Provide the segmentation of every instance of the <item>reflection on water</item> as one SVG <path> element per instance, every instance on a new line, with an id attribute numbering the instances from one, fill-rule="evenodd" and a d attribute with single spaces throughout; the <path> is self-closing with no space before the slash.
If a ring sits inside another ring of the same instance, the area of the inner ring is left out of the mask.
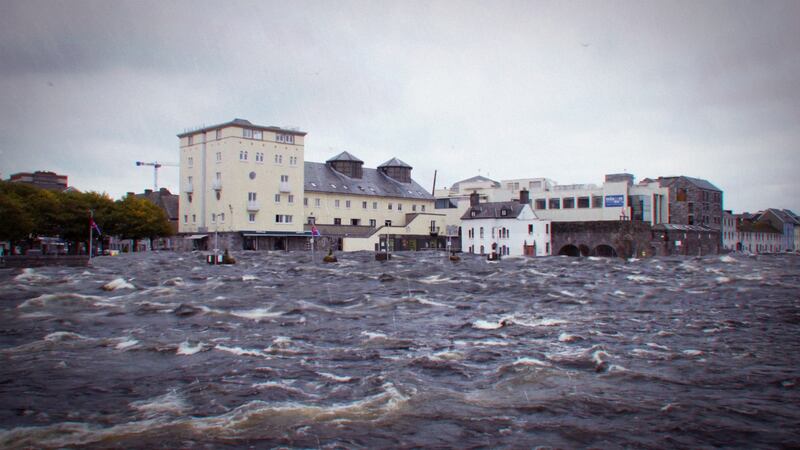
<path id="1" fill-rule="evenodd" d="M 389 262 L 375 262 L 371 253 L 339 255 L 339 264 L 313 264 L 306 253 L 237 253 L 235 266 L 206 266 L 201 255 L 161 253 L 98 258 L 92 267 L 0 270 L 0 351 L 2 355 L 0 445 L 5 448 L 86 446 L 109 447 L 277 446 L 300 447 L 603 447 L 779 447 L 800 443 L 799 369 L 800 305 L 800 258 L 794 256 L 674 258 L 633 261 L 597 258 L 507 259 L 496 263 L 468 257 L 455 265 L 440 254 L 399 254 Z"/>

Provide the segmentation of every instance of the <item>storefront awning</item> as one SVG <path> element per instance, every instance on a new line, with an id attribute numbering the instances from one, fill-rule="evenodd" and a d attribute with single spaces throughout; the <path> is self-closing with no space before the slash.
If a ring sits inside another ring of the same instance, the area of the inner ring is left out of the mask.
<path id="1" fill-rule="evenodd" d="M 186 237 L 186 239 L 193 240 L 201 239 L 209 237 L 207 236 L 209 235 L 199 234 L 197 235 L 191 235 Z"/>

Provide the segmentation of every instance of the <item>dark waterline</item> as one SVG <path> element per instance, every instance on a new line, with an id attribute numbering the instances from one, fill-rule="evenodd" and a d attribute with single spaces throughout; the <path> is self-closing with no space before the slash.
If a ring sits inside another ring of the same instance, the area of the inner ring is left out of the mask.
<path id="1" fill-rule="evenodd" d="M 434 253 L 399 254 L 390 262 L 375 262 L 372 253 L 340 254 L 338 264 L 312 264 L 308 254 L 244 252 L 235 266 L 207 266 L 198 254 L 156 253 L 97 258 L 91 268 L 45 268 L 30 270 L 0 270 L 0 403 L 0 448 L 117 447 L 328 447 L 368 448 L 427 447 L 695 448 L 710 447 L 770 448 L 800 445 L 800 351 L 800 258 L 793 256 L 666 258 L 632 261 L 598 258 L 507 259 L 495 264 L 469 257 L 455 264 Z"/>

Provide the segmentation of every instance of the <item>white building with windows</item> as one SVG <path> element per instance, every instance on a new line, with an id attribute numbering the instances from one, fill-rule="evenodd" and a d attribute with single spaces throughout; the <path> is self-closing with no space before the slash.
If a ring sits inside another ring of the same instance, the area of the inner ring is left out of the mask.
<path id="1" fill-rule="evenodd" d="M 480 203 L 478 193 L 472 194 L 469 206 L 461 218 L 462 222 L 462 234 L 461 243 L 463 252 L 484 255 L 495 253 L 500 256 L 545 256 L 551 254 L 551 246 L 550 231 L 551 221 L 539 219 L 531 208 L 526 193 L 523 189 L 519 200 L 500 202 L 492 202 Z"/>

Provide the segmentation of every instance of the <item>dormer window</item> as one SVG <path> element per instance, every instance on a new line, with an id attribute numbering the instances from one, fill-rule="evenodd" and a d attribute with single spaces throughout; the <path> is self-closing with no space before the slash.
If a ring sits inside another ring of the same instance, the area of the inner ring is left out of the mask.
<path id="1" fill-rule="evenodd" d="M 471 210 L 470 212 L 470 216 L 473 217 L 473 218 L 477 216 L 477 211 L 475 210 Z"/>
<path id="2" fill-rule="evenodd" d="M 504 217 L 508 215 L 508 210 L 504 208 L 502 209 L 501 210 L 501 216 L 503 216 Z"/>

